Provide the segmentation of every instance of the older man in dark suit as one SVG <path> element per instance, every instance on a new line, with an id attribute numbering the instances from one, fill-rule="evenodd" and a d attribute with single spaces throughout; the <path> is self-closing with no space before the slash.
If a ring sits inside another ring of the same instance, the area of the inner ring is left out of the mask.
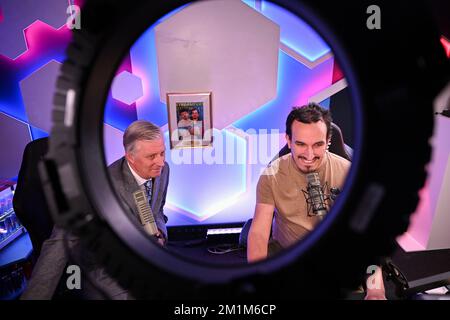
<path id="1" fill-rule="evenodd" d="M 125 152 L 125 156 L 115 162 L 108 168 L 113 185 L 131 219 L 136 219 L 140 222 L 138 210 L 133 197 L 133 193 L 139 190 L 145 190 L 154 216 L 158 231 L 155 236 L 159 244 L 164 245 L 167 240 L 167 230 L 165 224 L 167 219 L 163 211 L 169 178 L 169 168 L 165 160 L 165 148 L 162 133 L 158 127 L 147 121 L 135 121 L 127 129 L 124 134 L 123 141 Z M 67 264 L 72 263 L 80 264 L 83 274 L 87 276 L 80 296 L 85 299 L 101 299 L 106 298 L 123 300 L 133 298 L 127 290 L 120 285 L 104 271 L 103 267 L 97 265 L 93 256 L 82 247 L 78 237 L 74 236 L 60 228 L 54 226 L 52 234 L 43 244 L 41 254 L 37 262 L 27 288 L 20 299 L 51 299 Z M 67 247 L 71 252 L 66 252 Z M 76 261 L 70 261 L 71 257 Z"/>
<path id="2" fill-rule="evenodd" d="M 125 150 L 125 156 L 110 165 L 109 170 L 112 181 L 115 189 L 130 214 L 140 220 L 136 204 L 133 197 L 133 193 L 139 190 L 145 190 L 149 199 L 151 208 L 159 231 L 156 236 L 162 245 L 167 239 L 167 231 L 166 226 L 167 218 L 164 214 L 163 209 L 165 202 L 169 178 L 169 167 L 165 160 L 165 147 L 162 133 L 158 127 L 149 122 L 139 120 L 131 124 L 124 133 L 123 139 L 123 143 Z"/>

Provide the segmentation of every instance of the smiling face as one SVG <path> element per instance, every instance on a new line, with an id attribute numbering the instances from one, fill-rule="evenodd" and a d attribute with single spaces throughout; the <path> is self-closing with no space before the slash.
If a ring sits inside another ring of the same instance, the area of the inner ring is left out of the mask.
<path id="1" fill-rule="evenodd" d="M 291 153 L 295 163 L 299 170 L 305 173 L 316 171 L 322 163 L 329 141 L 327 138 L 327 128 L 325 123 L 321 120 L 317 122 L 309 124 L 294 120 L 292 124 L 292 138 L 291 140 L 287 134 L 286 137 L 288 145 L 291 150 Z"/>
<path id="2" fill-rule="evenodd" d="M 197 120 L 199 119 L 199 114 L 198 110 L 194 109 L 193 108 L 192 113 L 191 117 L 192 115 L 192 120 L 196 121 Z"/>
<path id="3" fill-rule="evenodd" d="M 182 111 L 180 114 L 180 118 L 183 120 L 189 120 L 189 113 L 186 111 Z"/>
<path id="4" fill-rule="evenodd" d="M 163 167 L 164 167 L 165 155 L 165 147 L 163 139 L 160 138 L 155 140 L 140 140 L 136 141 L 133 151 L 125 153 L 125 156 L 128 162 L 133 169 L 141 178 L 146 179 L 154 178 L 160 175 Z"/>

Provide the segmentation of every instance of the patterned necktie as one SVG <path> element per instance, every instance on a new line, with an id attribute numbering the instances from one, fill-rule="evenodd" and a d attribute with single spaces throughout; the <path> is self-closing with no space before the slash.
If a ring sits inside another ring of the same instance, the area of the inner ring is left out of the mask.
<path id="1" fill-rule="evenodd" d="M 151 207 L 152 193 L 152 179 L 148 180 L 148 181 L 144 183 L 145 189 L 146 187 L 146 192 L 150 207 Z"/>

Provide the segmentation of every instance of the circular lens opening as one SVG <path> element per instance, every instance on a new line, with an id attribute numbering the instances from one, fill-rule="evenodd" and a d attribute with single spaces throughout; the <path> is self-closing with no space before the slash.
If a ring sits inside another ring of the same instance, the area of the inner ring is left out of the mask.
<path id="1" fill-rule="evenodd" d="M 250 220 L 254 217 L 258 181 L 265 168 L 279 157 L 290 158 L 291 166 L 282 170 L 299 170 L 303 174 L 325 168 L 328 151 L 355 162 L 361 135 L 357 98 L 342 70 L 349 67 L 330 42 L 324 40 L 325 35 L 331 39 L 333 35 L 315 31 L 312 15 L 307 19 L 295 14 L 279 5 L 265 1 L 260 4 L 240 2 L 206 1 L 185 5 L 170 12 L 146 29 L 124 54 L 115 70 L 104 108 L 103 140 L 106 166 L 117 166 L 118 162 L 135 177 L 151 177 L 159 184 L 161 173 L 159 154 L 152 158 L 152 153 L 164 153 L 164 160 L 171 171 L 163 208 L 158 194 L 166 190 L 153 187 L 152 212 L 157 207 L 168 219 L 166 224 L 168 240 L 163 250 L 192 263 L 200 263 L 206 266 L 245 266 L 247 262 L 247 238 Z M 276 233 L 282 244 L 275 238 L 271 227 L 270 255 L 277 256 L 298 244 L 299 250 L 288 250 L 290 259 L 307 247 L 326 230 L 339 210 L 330 211 L 334 203 L 345 197 L 344 183 L 348 169 L 339 177 L 319 172 L 327 215 L 323 216 L 315 208 L 306 183 L 282 188 L 282 193 L 292 187 L 295 191 L 284 215 L 274 212 L 273 217 Z M 300 130 L 299 135 L 286 139 L 286 119 L 293 106 L 303 106 L 313 101 L 332 113 L 333 122 L 330 140 L 327 129 L 317 132 L 312 138 Z M 136 120 L 146 120 L 161 128 L 164 143 L 142 145 L 142 153 L 131 155 L 133 165 L 124 156 L 123 136 L 127 128 Z M 117 196 L 125 207 L 125 216 L 120 218 L 121 212 L 106 210 L 104 214 L 118 233 L 124 233 L 122 219 L 126 216 L 138 230 L 128 232 L 143 233 L 140 217 L 133 219 L 133 199 L 126 197 L 114 181 L 118 177 L 110 176 Z M 295 147 L 294 157 L 286 141 L 309 144 Z M 151 261 L 154 251 L 141 252 Z M 233 24 L 228 23 L 233 16 Z"/>

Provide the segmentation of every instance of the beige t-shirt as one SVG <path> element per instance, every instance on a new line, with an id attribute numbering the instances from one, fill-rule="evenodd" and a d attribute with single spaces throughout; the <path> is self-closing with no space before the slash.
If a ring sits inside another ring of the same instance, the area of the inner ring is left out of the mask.
<path id="1" fill-rule="evenodd" d="M 288 154 L 277 159 L 268 166 L 261 175 L 257 185 L 257 203 L 271 204 L 275 206 L 275 219 L 272 231 L 272 237 L 279 242 L 282 247 L 287 247 L 301 239 L 315 227 L 319 223 L 321 218 L 308 216 L 306 200 L 302 190 L 306 191 L 307 187 L 306 175 L 299 170 L 292 158 L 292 154 Z M 329 188 L 338 188 L 342 190 L 346 175 L 351 164 L 348 160 L 327 151 L 324 156 L 323 162 L 317 171 L 322 186 L 327 185 L 325 192 L 329 194 Z"/>

